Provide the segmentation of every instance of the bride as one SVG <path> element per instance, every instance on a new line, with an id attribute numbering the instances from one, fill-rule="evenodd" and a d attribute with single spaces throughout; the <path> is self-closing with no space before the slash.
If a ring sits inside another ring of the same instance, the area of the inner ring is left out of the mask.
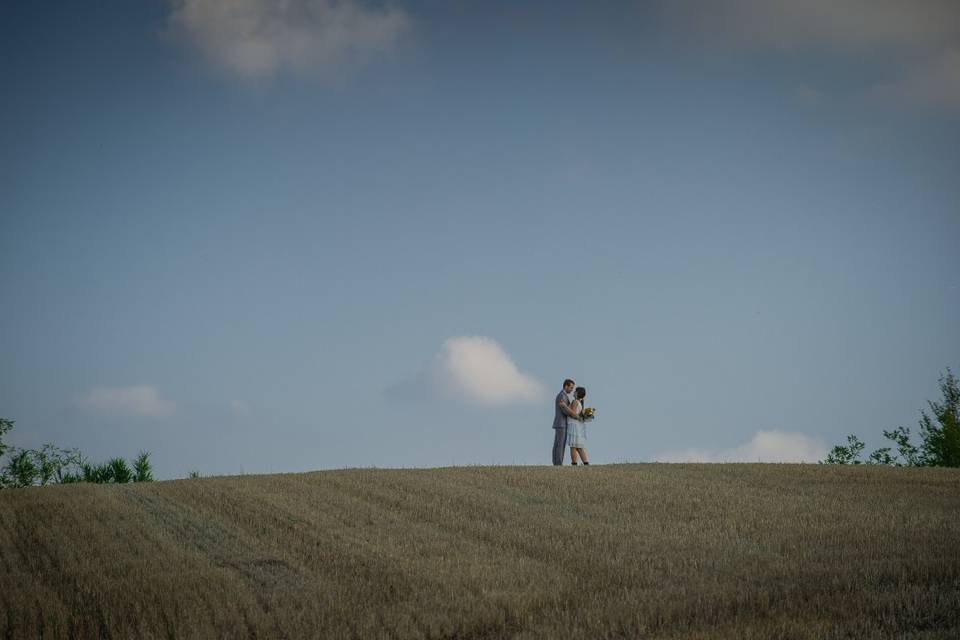
<path id="1" fill-rule="evenodd" d="M 578 457 L 582 461 L 583 465 L 589 465 L 585 449 L 586 445 L 586 432 L 585 421 L 582 415 L 584 407 L 583 400 L 586 395 L 586 389 L 583 387 L 577 387 L 574 394 L 574 399 L 570 406 L 571 411 L 577 417 L 569 416 L 567 422 L 567 444 L 570 448 L 571 464 L 576 466 Z"/>

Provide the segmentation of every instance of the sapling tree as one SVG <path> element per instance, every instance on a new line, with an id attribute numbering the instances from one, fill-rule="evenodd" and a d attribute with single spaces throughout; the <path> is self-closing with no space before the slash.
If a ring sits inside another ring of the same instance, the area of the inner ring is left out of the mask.
<path id="1" fill-rule="evenodd" d="M 939 402 L 927 401 L 932 416 L 925 411 L 921 411 L 920 434 L 923 442 L 920 448 L 920 456 L 922 463 L 931 466 L 960 467 L 960 384 L 948 367 L 945 375 L 940 375 L 939 384 L 943 400 Z"/>
<path id="2" fill-rule="evenodd" d="M 144 482 L 153 481 L 152 468 L 149 459 L 150 453 L 146 451 L 141 450 L 134 462 L 134 469 L 133 482 Z"/>
<path id="3" fill-rule="evenodd" d="M 830 464 L 861 464 L 860 455 L 866 445 L 854 435 L 850 435 L 846 437 L 848 442 L 847 446 L 839 445 L 834 446 L 823 463 Z"/>
<path id="4" fill-rule="evenodd" d="M 0 458 L 2 458 L 5 453 L 8 446 L 2 441 L 5 434 L 12 430 L 15 423 L 15 421 L 4 418 L 0 418 Z"/>

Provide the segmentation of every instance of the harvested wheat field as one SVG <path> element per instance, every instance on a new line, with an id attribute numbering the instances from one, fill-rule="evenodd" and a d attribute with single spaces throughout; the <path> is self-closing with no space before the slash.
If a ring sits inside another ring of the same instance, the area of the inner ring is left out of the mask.
<path id="1" fill-rule="evenodd" d="M 742 638 L 960 638 L 960 472 L 955 470 L 797 465 L 634 464 L 586 467 L 469 467 L 416 470 L 350 470 L 263 476 L 220 477 L 127 485 L 68 485 L 0 492 L 0 638 L 277 638 L 330 637 L 517 638 L 589 637 Z"/>

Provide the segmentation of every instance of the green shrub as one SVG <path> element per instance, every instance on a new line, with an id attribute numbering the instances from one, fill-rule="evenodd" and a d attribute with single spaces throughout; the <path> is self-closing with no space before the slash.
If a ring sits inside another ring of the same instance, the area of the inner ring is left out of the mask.
<path id="1" fill-rule="evenodd" d="M 118 457 L 110 460 L 108 464 L 112 470 L 113 482 L 120 484 L 131 482 L 133 479 L 133 472 L 130 467 L 124 459 Z"/>
<path id="2" fill-rule="evenodd" d="M 113 468 L 107 463 L 96 465 L 85 463 L 82 466 L 83 481 L 94 483 L 108 483 L 113 481 Z"/>
<path id="3" fill-rule="evenodd" d="M 134 473 L 133 482 L 145 482 L 153 480 L 152 469 L 149 460 L 150 453 L 141 450 L 134 462 Z"/>
<path id="4" fill-rule="evenodd" d="M 15 488 L 20 488 L 33 486 L 40 474 L 40 470 L 35 463 L 30 450 L 19 450 L 14 453 L 5 469 L 5 475 L 7 479 L 8 486 Z"/>
<path id="5" fill-rule="evenodd" d="M 61 483 L 65 477 L 71 478 L 79 473 L 80 457 L 79 451 L 75 450 L 60 449 L 51 444 L 46 444 L 40 449 L 10 449 L 12 453 L 9 461 L 3 469 L 4 485 L 13 488 L 18 488 L 37 485 L 41 486 L 53 483 Z"/>
<path id="6" fill-rule="evenodd" d="M 84 461 L 78 449 L 63 449 L 47 443 L 39 449 L 18 449 L 10 447 L 2 442 L 2 437 L 13 428 L 14 421 L 0 417 L 0 455 L 10 452 L 10 461 L 0 469 L 0 487 L 18 488 L 55 483 L 64 484 L 81 482 L 110 483 L 140 482 L 153 480 L 152 468 L 149 461 L 149 452 L 140 451 L 131 468 L 123 458 L 114 458 L 104 464 L 92 465 Z"/>

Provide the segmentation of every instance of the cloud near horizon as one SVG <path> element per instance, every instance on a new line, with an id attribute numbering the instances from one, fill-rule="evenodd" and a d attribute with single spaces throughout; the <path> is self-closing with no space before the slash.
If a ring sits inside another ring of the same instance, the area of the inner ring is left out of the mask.
<path id="1" fill-rule="evenodd" d="M 161 399 L 159 393 L 155 387 L 148 385 L 111 388 L 95 388 L 79 399 L 79 406 L 100 414 L 127 417 L 161 417 L 170 415 L 174 412 L 176 407 L 173 402 Z"/>
<path id="2" fill-rule="evenodd" d="M 773 430 L 759 430 L 748 442 L 729 449 L 710 450 L 693 448 L 677 451 L 662 452 L 653 456 L 653 460 L 659 462 L 707 462 L 711 463 L 730 462 L 799 462 L 814 463 L 826 457 L 828 449 L 820 439 L 810 437 L 802 433 Z"/>
<path id="3" fill-rule="evenodd" d="M 373 58 L 391 51 L 412 26 L 412 20 L 404 10 L 391 6 L 375 7 L 359 0 L 287 0 L 283 2 L 268 0 L 171 0 L 172 9 L 167 26 L 170 35 L 201 53 L 208 63 L 231 75 L 247 80 L 263 80 L 283 72 L 306 76 L 328 77 L 363 66 Z"/>
<path id="4" fill-rule="evenodd" d="M 543 384 L 531 376 L 520 371 L 509 354 L 494 339 L 484 336 L 459 336 L 446 339 L 440 350 L 420 373 L 388 390 L 389 395 L 409 400 L 422 399 L 446 399 L 477 407 L 502 407 L 520 404 L 534 403 L 542 400 L 546 389 Z"/>

